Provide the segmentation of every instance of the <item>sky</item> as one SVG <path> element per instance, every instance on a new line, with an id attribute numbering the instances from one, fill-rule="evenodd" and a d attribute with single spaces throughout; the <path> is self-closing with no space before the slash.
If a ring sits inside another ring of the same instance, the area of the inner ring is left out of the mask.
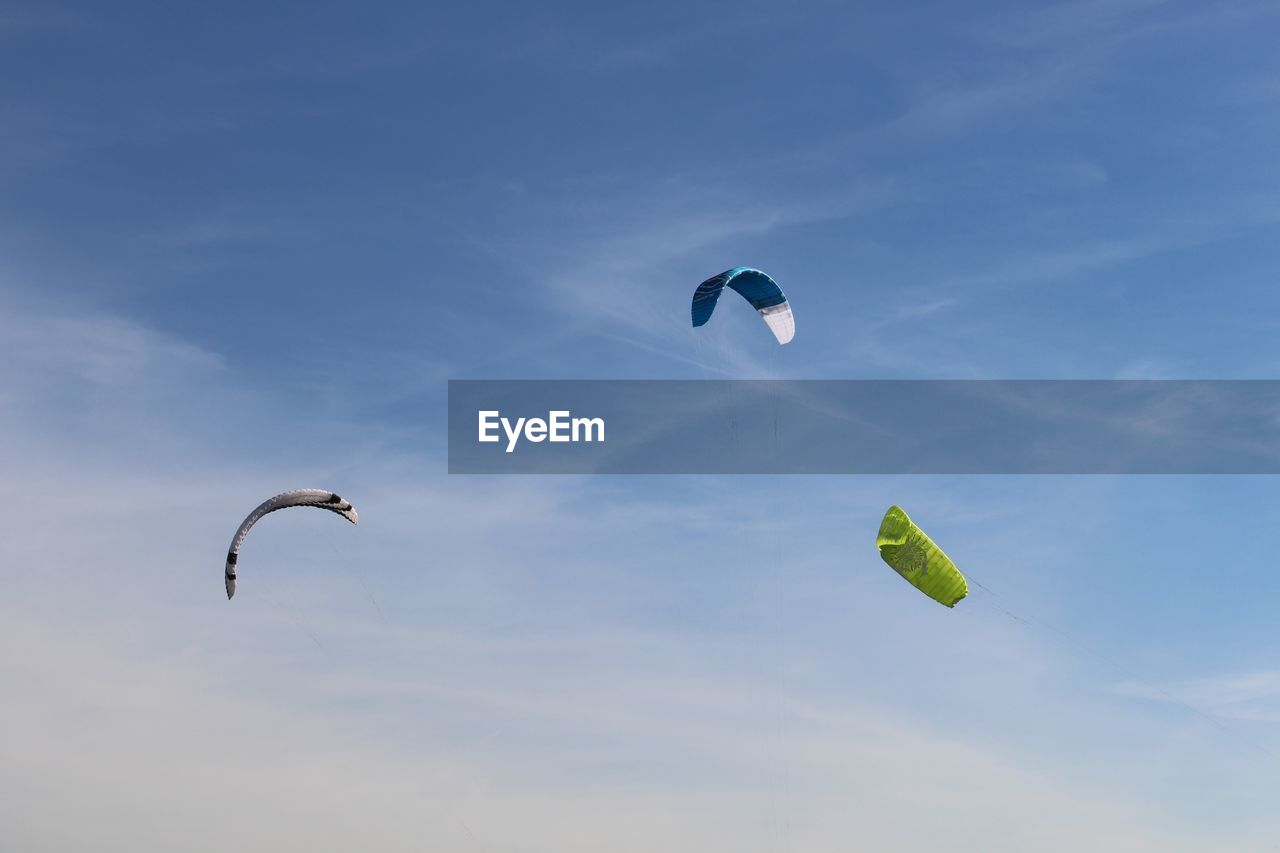
<path id="1" fill-rule="evenodd" d="M 0 851 L 767 851 L 1280 850 L 1280 640 L 1275 633 L 1280 482 L 1264 477 L 473 477 L 445 473 L 447 379 L 680 378 L 1273 378 L 1279 373 L 1280 65 L 1275 4 L 1081 0 L 1061 3 L 223 3 L 0 3 L 0 477 L 9 498 L 0 522 Z M 879 561 L 873 537 L 885 507 L 902 504 L 982 588 L 951 611 L 915 593 Z M 765 268 L 789 293 L 798 335 L 781 349 L 747 308 L 726 302 L 705 328 L 688 328 L 688 300 L 698 281 L 737 264 Z M 222 594 L 223 553 L 238 521 L 262 498 L 296 486 L 335 489 L 360 509 L 359 527 L 307 510 L 268 518 L 245 545 L 236 600 Z"/>

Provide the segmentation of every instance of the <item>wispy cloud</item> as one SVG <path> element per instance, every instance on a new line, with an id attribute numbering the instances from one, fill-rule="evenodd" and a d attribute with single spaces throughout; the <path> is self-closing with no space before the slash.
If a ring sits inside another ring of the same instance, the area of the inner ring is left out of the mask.
<path id="1" fill-rule="evenodd" d="M 600 196 L 586 187 L 583 195 L 562 196 L 543 208 L 558 211 L 562 218 L 553 237 L 546 237 L 540 229 L 506 248 L 541 261 L 525 270 L 536 285 L 545 291 L 558 318 L 573 335 L 598 334 L 656 355 L 672 351 L 674 361 L 694 364 L 716 375 L 731 368 L 739 376 L 767 376 L 770 370 L 757 356 L 711 326 L 698 330 L 696 341 L 688 325 L 688 302 L 696 285 L 731 262 L 751 264 L 751 244 L 777 232 L 863 215 L 891 203 L 898 195 L 892 183 L 874 182 L 812 197 L 774 196 L 745 186 L 670 179 L 651 187 L 614 187 Z"/>
<path id="2" fill-rule="evenodd" d="M 0 522 L 6 563 L 30 567 L 9 583 L 1 614 L 0 672 L 14 689 L 0 721 L 24 737 L 3 742 L 1 819 L 20 845 L 102 850 L 105 826 L 127 827 L 131 849 L 268 849 L 301 841 L 314 849 L 395 848 L 406 840 L 454 849 L 651 849 L 676 842 L 749 850 L 790 842 L 815 850 L 841 850 L 850 836 L 880 850 L 916 850 L 945 830 L 955 850 L 1078 849 L 1082 846 L 1194 850 L 1206 842 L 1161 802 L 1106 783 L 1097 767 L 1043 746 L 1028 751 L 950 720 L 989 703 L 995 674 L 1012 707 L 1039 696 L 1035 735 L 1108 728 L 1113 710 L 1062 690 L 1046 701 L 1039 689 L 1061 663 L 1036 643 L 1010 643 L 1009 626 L 988 616 L 943 623 L 932 608 L 889 613 L 850 592 L 891 575 L 859 576 L 850 556 L 846 515 L 882 510 L 882 488 L 815 483 L 770 487 L 768 501 L 741 503 L 761 483 L 675 482 L 651 493 L 608 481 L 443 478 L 414 457 L 380 452 L 342 476 L 362 510 L 362 527 L 334 535 L 325 518 L 295 517 L 262 527 L 246 552 L 243 593 L 230 605 L 219 592 L 219 555 L 244 505 L 281 482 L 325 473 L 263 447 L 189 449 L 229 426 L 183 415 L 189 401 L 233 380 L 218 358 L 135 324 L 80 312 L 71 321 L 49 310 L 32 330 L 61 329 L 112 368 L 84 372 L 81 355 L 54 356 L 66 339 L 47 339 L 45 355 L 29 362 L 31 389 L 77 384 L 115 393 L 141 383 L 160 396 L 133 409 L 153 422 L 149 466 L 105 454 L 75 462 L 76 433 L 18 422 L 17 448 L 4 465 L 7 487 L 26 498 Z M 979 510 L 935 495 L 925 513 L 968 518 Z M 966 662 L 962 672 L 922 650 L 949 638 Z M 270 402 L 249 393 L 247 418 L 279 422 Z M 1045 823 L 1045 803 L 1067 804 L 1062 821 Z M 797 550 L 783 562 L 761 539 Z M 155 439 L 173 431 L 195 437 L 183 445 Z M 1240 850 L 1256 840 L 1242 829 L 1229 839 Z M 848 653 L 896 637 L 871 657 Z M 934 711 L 927 696 L 939 690 L 947 701 Z M 169 371 L 196 383 L 157 382 Z M 920 801 L 942 803 L 920 819 Z M 777 514 L 793 501 L 807 513 Z"/>
<path id="3" fill-rule="evenodd" d="M 1182 702 L 1208 713 L 1226 719 L 1257 722 L 1280 723 L 1280 671 L 1262 670 L 1181 681 L 1161 686 L 1139 683 L 1122 683 L 1115 688 L 1117 694 L 1159 702 Z"/>

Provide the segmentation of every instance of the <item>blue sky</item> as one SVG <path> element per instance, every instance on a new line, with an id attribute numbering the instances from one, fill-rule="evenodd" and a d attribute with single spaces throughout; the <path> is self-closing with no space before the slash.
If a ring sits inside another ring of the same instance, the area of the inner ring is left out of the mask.
<path id="1" fill-rule="evenodd" d="M 0 468 L 10 498 L 0 529 L 9 585 L 0 604 L 0 850 L 778 850 L 1273 850 L 1280 841 L 1280 644 L 1274 628 L 1279 483 L 1265 477 L 465 478 L 445 475 L 444 402 L 447 378 L 1275 378 L 1280 72 L 1273 4 L 1087 0 L 1067 3 L 555 4 L 5 4 L 0 11 Z M 874 530 L 889 503 L 901 504 L 990 590 L 947 612 L 903 585 L 874 554 Z M 798 337 L 780 350 L 748 310 L 722 310 L 696 335 L 688 326 L 688 297 L 701 279 L 740 263 L 769 270 L 793 301 Z M 233 604 L 221 596 L 221 556 L 240 516 L 265 496 L 300 485 L 338 489 L 361 509 L 358 529 L 301 511 L 254 530 Z"/>

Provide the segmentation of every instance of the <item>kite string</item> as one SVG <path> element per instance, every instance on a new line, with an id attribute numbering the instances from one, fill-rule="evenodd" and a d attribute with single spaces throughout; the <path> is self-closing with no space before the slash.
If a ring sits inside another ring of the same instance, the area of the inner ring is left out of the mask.
<path id="1" fill-rule="evenodd" d="M 771 831 L 779 848 L 784 842 L 784 827 L 789 828 L 785 807 L 780 801 L 785 794 L 787 782 L 785 736 L 786 706 L 784 685 L 780 681 L 783 671 L 782 627 L 783 613 L 781 589 L 784 551 L 781 535 L 767 524 L 764 533 L 772 542 L 744 556 L 743 563 L 748 565 L 762 556 L 773 561 L 759 575 L 762 612 L 767 615 L 766 636 L 755 632 L 763 728 L 767 731 L 773 728 L 772 749 L 781 767 L 772 763 L 767 747 L 764 756 L 769 782 L 774 790 Z M 715 395 L 719 400 L 726 437 L 736 451 L 744 452 L 736 413 L 733 383 L 743 379 L 734 351 L 720 328 L 709 325 L 699 328 L 689 327 L 697 354 L 697 361 L 705 380 L 718 382 L 719 388 Z M 779 447 L 775 402 L 773 449 L 775 464 Z M 777 352 L 771 348 L 769 373 L 764 379 L 771 379 L 776 369 Z M 749 537 L 740 541 L 746 549 L 752 548 Z M 750 504 L 740 509 L 750 513 L 755 504 Z M 768 736 L 761 738 L 761 744 L 769 744 Z M 741 502 L 742 492 L 737 491 L 737 500 Z"/>
<path id="2" fill-rule="evenodd" d="M 789 842 L 791 838 L 791 812 L 790 807 L 792 767 L 785 740 L 789 722 L 794 722 L 788 711 L 793 707 L 788 700 L 785 677 L 786 669 L 784 664 L 780 669 L 780 693 L 778 705 L 779 733 L 782 744 L 780 760 L 782 765 L 781 781 L 782 793 L 782 834 L 784 841 Z M 785 663 L 785 652 L 783 640 L 788 612 L 786 606 L 783 566 L 785 550 L 781 530 L 774 538 L 775 558 L 776 620 L 780 659 Z M 775 476 L 781 468 L 779 423 L 778 418 L 778 366 L 780 346 L 770 347 L 769 366 L 769 375 L 765 380 L 769 382 L 773 427 L 773 467 Z"/>
<path id="3" fill-rule="evenodd" d="M 377 614 L 380 621 L 385 625 L 390 625 L 383 611 L 370 588 L 365 581 L 363 570 L 356 563 L 352 563 L 331 539 L 327 538 L 326 542 L 338 558 L 344 570 L 357 581 L 365 593 Z"/>
<path id="4" fill-rule="evenodd" d="M 303 633 L 332 661 L 333 657 L 327 648 L 313 631 L 306 626 L 295 613 L 285 602 L 282 596 L 276 595 L 264 573 L 260 572 L 257 580 L 262 586 L 261 596 L 283 613 L 292 624 Z"/>
<path id="5" fill-rule="evenodd" d="M 1280 763 L 1280 755 L 1250 738 L 1212 714 L 1192 705 L 1065 632 L 1047 623 L 1019 615 L 1011 610 L 1003 598 L 971 575 L 966 574 L 968 581 L 988 596 L 992 607 L 1012 620 L 1030 628 L 1039 628 L 1057 637 L 1059 641 L 1075 647 L 1089 656 L 1115 670 L 1129 679 L 1142 685 L 1160 696 L 1273 760 Z"/>

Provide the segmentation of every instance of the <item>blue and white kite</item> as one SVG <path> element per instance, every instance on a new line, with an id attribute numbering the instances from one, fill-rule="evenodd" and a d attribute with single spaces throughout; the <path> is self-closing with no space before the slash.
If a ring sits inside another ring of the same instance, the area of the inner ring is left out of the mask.
<path id="1" fill-rule="evenodd" d="M 757 310 L 780 344 L 785 345 L 793 339 L 795 331 L 793 314 L 787 298 L 773 279 L 762 271 L 745 267 L 735 267 L 709 279 L 700 284 L 694 293 L 691 307 L 692 323 L 694 327 L 702 326 L 710 319 L 722 290 L 726 285 L 737 292 Z"/>

